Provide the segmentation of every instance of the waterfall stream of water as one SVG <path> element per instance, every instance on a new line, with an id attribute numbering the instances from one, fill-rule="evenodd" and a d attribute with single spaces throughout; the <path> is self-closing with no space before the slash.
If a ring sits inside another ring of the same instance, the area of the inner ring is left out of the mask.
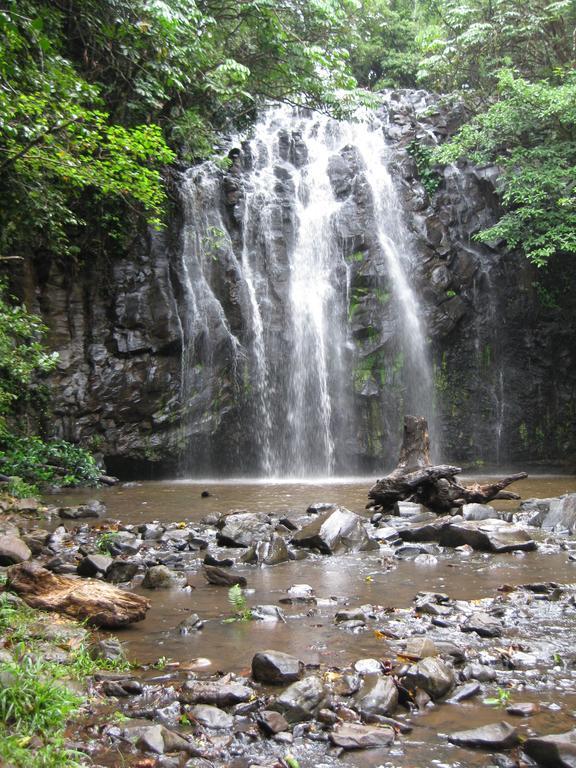
<path id="1" fill-rule="evenodd" d="M 380 122 L 375 116 L 355 122 L 343 122 L 278 106 L 267 111 L 256 124 L 252 138 L 243 144 L 242 165 L 235 168 L 242 190 L 232 224 L 221 203 L 220 176 L 207 165 L 186 175 L 182 259 L 186 298 L 186 352 L 183 357 L 183 403 L 193 407 L 197 376 L 210 376 L 213 398 L 223 378 L 212 362 L 223 354 L 233 370 L 235 396 L 249 403 L 248 423 L 251 434 L 253 472 L 266 476 L 328 476 L 343 469 L 352 454 L 361 425 L 354 399 L 354 370 L 359 354 L 370 360 L 393 341 L 402 369 L 402 402 L 404 411 L 423 414 L 433 421 L 433 385 L 420 304 L 412 282 L 412 247 L 390 170 L 391 157 Z M 391 297 L 386 312 L 395 332 L 386 334 L 377 310 L 376 295 Z M 358 304 L 372 316 L 354 339 L 350 325 Z M 354 270 L 354 261 L 369 265 L 359 277 Z M 382 369 L 373 392 L 386 386 Z M 228 279 L 226 300 L 222 300 L 222 274 Z M 376 376 L 376 370 L 366 368 L 365 379 Z M 206 432 L 216 427 L 206 419 Z"/>

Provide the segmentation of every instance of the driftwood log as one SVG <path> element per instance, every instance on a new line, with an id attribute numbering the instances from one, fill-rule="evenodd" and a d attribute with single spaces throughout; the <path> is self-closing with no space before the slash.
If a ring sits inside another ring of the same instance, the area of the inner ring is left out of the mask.
<path id="1" fill-rule="evenodd" d="M 377 482 L 369 491 L 368 496 L 371 501 L 366 507 L 379 506 L 389 511 L 397 501 L 409 501 L 422 504 L 434 512 L 443 514 L 469 503 L 479 503 L 483 504 L 495 499 L 520 499 L 519 495 L 503 490 L 509 485 L 528 476 L 524 471 L 504 478 L 496 482 L 482 485 L 477 483 L 466 486 L 461 485 L 455 478 L 463 469 L 450 465 L 430 465 L 430 443 L 426 419 L 422 417 L 405 416 L 403 439 L 397 466 L 393 472 Z"/>
<path id="2" fill-rule="evenodd" d="M 7 589 L 16 593 L 31 607 L 48 611 L 54 611 L 78 620 L 86 620 L 89 625 L 106 628 L 117 628 L 143 620 L 150 605 L 150 600 L 106 583 L 92 579 L 78 579 L 56 575 L 34 562 L 25 562 L 9 567 L 8 572 Z"/>

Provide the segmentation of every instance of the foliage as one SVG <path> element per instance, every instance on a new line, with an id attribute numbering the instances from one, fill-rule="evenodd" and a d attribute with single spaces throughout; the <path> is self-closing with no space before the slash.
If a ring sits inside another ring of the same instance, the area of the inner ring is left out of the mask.
<path id="1" fill-rule="evenodd" d="M 477 239 L 484 242 L 505 241 L 509 248 L 521 247 L 529 259 L 538 266 L 544 266 L 553 256 L 576 255 L 576 76 L 568 73 L 557 86 L 545 81 L 532 83 L 508 70 L 502 70 L 498 76 L 498 100 L 464 126 L 454 138 L 436 152 L 436 161 L 447 163 L 465 157 L 477 163 L 496 162 L 503 171 L 503 189 L 501 195 L 505 213 L 495 225 L 477 234 Z"/>
<path id="2" fill-rule="evenodd" d="M 96 541 L 95 548 L 100 552 L 106 554 L 110 554 L 112 549 L 113 542 L 118 538 L 118 533 L 114 531 L 108 531 L 99 535 Z"/>
<path id="3" fill-rule="evenodd" d="M 531 80 L 556 77 L 557 71 L 572 64 L 574 60 L 573 31 L 576 24 L 576 6 L 571 0 L 467 0 L 428 0 L 423 3 L 429 10 L 429 22 L 421 38 L 422 58 L 419 73 L 420 81 L 443 92 L 458 91 L 474 104 L 490 101 L 501 69 L 512 67 L 522 76 Z"/>
<path id="4" fill-rule="evenodd" d="M 389 0 L 361 0 L 353 17 L 351 37 L 349 44 L 351 69 L 359 84 L 374 90 L 390 87 L 415 87 L 419 64 L 418 25 L 413 15 L 414 6 L 412 2 Z"/>
<path id="5" fill-rule="evenodd" d="M 225 623 L 230 623 L 238 621 L 249 621 L 254 618 L 252 612 L 248 607 L 246 598 L 242 591 L 240 585 L 236 584 L 231 587 L 228 591 L 228 600 L 234 609 L 235 611 L 235 615 L 224 620 Z"/>
<path id="6" fill-rule="evenodd" d="M 66 680 L 71 678 L 82 681 L 100 669 L 125 670 L 130 666 L 124 659 L 109 661 L 92 659 L 85 642 L 71 642 L 64 632 L 60 641 L 54 633 L 54 617 L 48 617 L 19 602 L 14 602 L 5 594 L 0 596 L 0 632 L 6 649 L 10 649 L 17 662 L 0 664 L 2 683 L 0 691 L 0 763 L 21 768 L 73 768 L 85 763 L 85 756 L 67 748 L 64 736 L 65 729 L 84 700 L 66 687 Z M 68 661 L 64 664 L 41 660 L 46 641 L 70 650 Z"/>
<path id="7" fill-rule="evenodd" d="M 0 430 L 0 465 L 9 475 L 15 475 L 32 484 L 46 484 L 55 483 L 66 487 L 86 484 L 95 485 L 101 473 L 93 457 L 86 451 L 79 447 L 62 440 L 48 442 L 37 436 L 23 437 L 16 436 L 4 428 Z"/>
<path id="8" fill-rule="evenodd" d="M 503 707 L 507 706 L 510 700 L 511 694 L 509 690 L 499 687 L 497 691 L 496 697 L 488 698 L 483 700 L 483 703 L 487 705 Z"/>
<path id="9" fill-rule="evenodd" d="M 430 198 L 437 190 L 440 183 L 440 177 L 438 173 L 434 168 L 434 152 L 433 148 L 414 139 L 407 147 L 407 151 L 414 160 L 421 183 Z"/>

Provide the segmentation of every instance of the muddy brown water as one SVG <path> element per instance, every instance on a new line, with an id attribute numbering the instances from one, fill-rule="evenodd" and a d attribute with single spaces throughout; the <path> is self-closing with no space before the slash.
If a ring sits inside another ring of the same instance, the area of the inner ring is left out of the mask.
<path id="1" fill-rule="evenodd" d="M 394 658 L 397 651 L 389 640 L 379 638 L 372 629 L 395 630 L 393 609 L 388 622 L 355 634 L 335 626 L 333 616 L 338 607 L 373 604 L 395 609 L 409 608 L 417 591 L 445 591 L 452 599 L 474 600 L 497 595 L 498 586 L 547 581 L 569 584 L 576 582 L 576 562 L 569 561 L 566 551 L 549 551 L 545 536 L 540 535 L 541 547 L 536 552 L 495 555 L 476 553 L 466 558 L 453 551 L 438 557 L 437 565 L 420 566 L 411 561 L 396 561 L 381 551 L 310 559 L 268 567 L 238 567 L 248 581 L 248 605 L 277 604 L 292 584 L 309 584 L 314 588 L 320 604 L 283 606 L 287 623 L 251 622 L 222 623 L 232 612 L 225 589 L 206 584 L 200 572 L 192 578 L 194 590 L 152 591 L 138 589 L 153 601 L 146 620 L 120 633 L 131 659 L 148 663 L 161 659 L 198 672 L 248 672 L 252 656 L 257 650 L 276 649 L 298 656 L 306 663 L 341 668 L 363 657 Z M 529 649 L 536 643 L 546 659 L 520 685 L 516 674 L 511 692 L 511 701 L 538 701 L 543 708 L 537 716 L 522 721 L 482 702 L 482 696 L 459 705 L 445 704 L 409 717 L 415 729 L 391 749 L 348 754 L 339 763 L 369 766 L 482 766 L 492 764 L 486 753 L 461 749 L 447 744 L 444 734 L 501 720 L 516 723 L 524 733 L 556 733 L 576 727 L 576 670 L 574 664 L 561 661 L 565 668 L 560 675 L 548 675 L 548 668 L 572 653 L 576 627 L 575 610 L 539 625 L 511 631 L 512 642 Z M 57 504 L 79 503 L 87 498 L 99 498 L 107 504 L 108 517 L 125 523 L 198 521 L 209 513 L 240 509 L 275 513 L 304 512 L 309 504 L 321 501 L 335 502 L 365 516 L 366 493 L 373 479 L 351 481 L 303 483 L 209 482 L 148 482 L 95 491 L 79 491 L 55 495 L 50 501 Z M 533 477 L 512 486 L 524 498 L 546 498 L 576 491 L 576 476 L 542 476 Z M 175 626 L 192 611 L 207 621 L 202 632 L 180 636 Z M 309 759 L 300 759 L 301 766 L 323 764 L 311 747 Z M 498 509 L 516 510 L 519 502 L 493 502 Z M 494 683 L 485 690 L 491 697 L 496 689 Z M 459 634 L 460 644 L 466 646 L 469 638 Z M 205 489 L 212 495 L 200 498 Z"/>

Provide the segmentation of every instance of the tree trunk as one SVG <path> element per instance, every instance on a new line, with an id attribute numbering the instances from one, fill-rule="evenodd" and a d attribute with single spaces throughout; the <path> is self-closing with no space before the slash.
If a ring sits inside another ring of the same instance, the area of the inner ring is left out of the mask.
<path id="1" fill-rule="evenodd" d="M 18 594 L 30 607 L 57 612 L 78 620 L 86 620 L 89 625 L 107 628 L 117 628 L 143 620 L 150 605 L 149 600 L 106 583 L 92 579 L 78 579 L 56 575 L 34 562 L 25 562 L 9 567 L 6 588 Z"/>
<path id="2" fill-rule="evenodd" d="M 409 501 L 421 504 L 437 513 L 443 514 L 469 503 L 486 503 L 494 499 L 519 499 L 519 495 L 502 490 L 511 484 L 528 476 L 524 472 L 511 475 L 497 482 L 482 485 L 475 483 L 469 486 L 461 486 L 454 477 L 462 471 L 459 467 L 448 465 L 431 466 L 429 456 L 430 449 L 427 422 L 423 417 L 405 416 L 403 440 L 396 469 L 386 477 L 380 480 L 369 490 L 368 497 L 373 501 L 366 506 L 379 506 L 390 512 L 397 501 Z"/>

